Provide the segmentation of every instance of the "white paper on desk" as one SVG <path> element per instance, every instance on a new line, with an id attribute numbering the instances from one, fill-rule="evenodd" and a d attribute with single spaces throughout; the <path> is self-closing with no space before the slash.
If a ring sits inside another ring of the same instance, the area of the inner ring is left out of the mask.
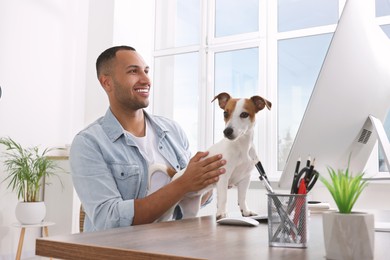
<path id="1" fill-rule="evenodd" d="M 390 232 L 390 222 L 380 222 L 376 221 L 375 224 L 375 231 L 380 232 Z"/>
<path id="2" fill-rule="evenodd" d="M 330 205 L 329 203 L 321 202 L 322 203 L 308 204 L 308 209 L 314 211 L 318 210 L 320 211 L 324 211 L 325 209 L 325 211 L 330 209 Z"/>

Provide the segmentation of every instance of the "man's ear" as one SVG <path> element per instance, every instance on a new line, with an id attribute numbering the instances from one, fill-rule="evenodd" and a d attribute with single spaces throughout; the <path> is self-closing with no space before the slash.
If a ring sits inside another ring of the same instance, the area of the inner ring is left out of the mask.
<path id="1" fill-rule="evenodd" d="M 111 91 L 113 86 L 112 84 L 112 80 L 111 76 L 106 75 L 102 74 L 104 75 L 99 76 L 99 81 L 101 85 L 104 89 L 106 92 L 110 92 Z"/>

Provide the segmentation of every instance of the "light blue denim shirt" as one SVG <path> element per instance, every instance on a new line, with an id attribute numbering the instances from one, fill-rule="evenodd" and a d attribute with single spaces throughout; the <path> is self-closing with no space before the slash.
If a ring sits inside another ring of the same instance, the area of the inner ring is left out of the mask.
<path id="1" fill-rule="evenodd" d="M 105 115 L 94 122 L 76 135 L 72 143 L 70 154 L 70 163 L 72 176 L 75 189 L 81 201 L 87 215 L 84 224 L 84 231 L 93 231 L 132 225 L 134 214 L 134 199 L 145 197 L 147 193 L 148 177 L 148 166 L 133 139 L 129 136 L 109 109 Z M 158 141 L 158 150 L 173 167 L 178 170 L 185 168 L 190 158 L 189 144 L 186 135 L 180 126 L 173 121 L 163 117 L 150 115 L 144 112 L 156 134 Z"/>

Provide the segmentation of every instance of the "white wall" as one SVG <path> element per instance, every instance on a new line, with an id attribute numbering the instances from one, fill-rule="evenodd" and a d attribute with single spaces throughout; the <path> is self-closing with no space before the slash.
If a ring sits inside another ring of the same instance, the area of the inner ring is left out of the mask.
<path id="1" fill-rule="evenodd" d="M 153 0 L 141 1 L 131 0 L 0 0 L 0 83 L 3 93 L 0 103 L 0 136 L 11 136 L 23 145 L 62 146 L 71 142 L 75 134 L 85 126 L 104 114 L 108 106 L 107 97 L 96 78 L 95 64 L 97 56 L 105 49 L 118 44 L 131 45 L 141 52 L 147 62 L 151 63 L 154 17 Z M 15 221 L 14 212 L 17 201 L 16 195 L 6 189 L 6 183 L 0 183 L 0 259 L 14 259 L 20 231 L 12 226 Z M 34 255 L 35 247 L 35 237 L 41 234 L 39 230 L 27 230 L 25 239 L 22 258 Z M 0 180 L 4 179 L 5 175 L 3 167 L 0 163 Z M 59 205 L 58 209 L 48 209 L 52 212 L 58 210 L 66 210 Z"/>
<path id="2" fill-rule="evenodd" d="M 27 144 L 63 145 L 70 142 L 76 127 L 75 122 L 82 117 L 72 111 L 83 109 L 83 105 L 77 97 L 82 92 L 85 81 L 85 57 L 87 34 L 87 11 L 88 1 L 81 1 L 42 0 L 37 1 L 22 0 L 14 1 L 1 0 L 0 5 L 0 83 L 3 89 L 3 94 L 0 104 L 0 136 L 9 135 L 21 142 Z"/>
<path id="3" fill-rule="evenodd" d="M 84 87 L 85 89 L 84 106 L 85 111 L 84 124 L 86 125 L 92 122 L 104 114 L 108 106 L 106 94 L 98 82 L 96 74 L 96 60 L 99 54 L 106 49 L 112 46 L 113 42 L 113 21 L 115 1 L 99 0 L 94 0 L 90 2 L 88 20 L 88 44 L 86 66 L 86 83 Z"/>
<path id="4" fill-rule="evenodd" d="M 0 136 L 10 136 L 24 145 L 63 146 L 71 141 L 76 131 L 84 124 L 84 98 L 84 94 L 86 71 L 86 61 L 88 18 L 88 11 L 89 1 L 71 0 L 0 0 L 0 83 L 4 93 L 0 101 Z M 12 227 L 12 223 L 16 222 L 14 212 L 17 201 L 15 194 L 6 189 L 6 183 L 1 183 L 0 188 L 0 259 L 14 259 L 20 232 L 18 228 Z M 35 251 L 35 237 L 40 234 L 39 229 L 27 230 L 22 257 L 34 255 Z M 0 180 L 4 179 L 5 175 L 2 164 L 0 164 Z"/>
<path id="5" fill-rule="evenodd" d="M 153 1 L 145 1 L 69 0 L 0 0 L 0 84 L 3 90 L 3 95 L 0 101 L 0 136 L 10 136 L 24 145 L 61 146 L 71 143 L 74 135 L 82 128 L 104 114 L 108 106 L 107 97 L 96 78 L 95 64 L 97 56 L 105 49 L 115 44 L 126 44 L 137 48 L 144 56 L 146 61 L 151 62 L 153 27 Z M 14 259 L 20 231 L 12 226 L 15 221 L 14 212 L 17 201 L 16 195 L 6 189 L 6 183 L 1 183 L 0 191 L 0 259 Z M 40 233 L 39 229 L 27 230 L 23 250 L 23 257 L 34 255 L 35 247 L 35 239 Z M 45 202 L 51 206 L 57 204 L 58 208 L 48 208 L 48 217 L 53 217 L 70 215 L 68 203 L 55 203 L 52 197 Z M 69 222 L 50 227 L 52 235 L 69 230 Z M 58 194 L 58 198 L 65 202 L 64 194 L 73 194 L 68 185 Z M 4 180 L 5 174 L 2 164 L 0 164 L 0 180 Z M 46 190 L 46 195 L 55 193 L 52 186 Z M 69 176 L 66 176 L 65 185 L 69 183 Z"/>

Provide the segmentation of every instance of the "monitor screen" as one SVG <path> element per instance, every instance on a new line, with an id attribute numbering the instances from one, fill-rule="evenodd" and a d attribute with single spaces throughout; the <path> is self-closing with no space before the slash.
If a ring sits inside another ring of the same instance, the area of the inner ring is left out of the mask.
<path id="1" fill-rule="evenodd" d="M 365 136 L 363 127 L 371 114 L 383 122 L 387 114 L 390 103 L 390 40 L 375 21 L 374 1 L 348 0 L 340 18 L 305 112 L 289 155 L 279 183 L 279 188 L 290 188 L 297 160 L 301 157 L 303 161 L 308 156 L 315 159 L 315 167 L 320 174 L 326 176 L 328 165 L 334 169 L 345 168 L 348 164 L 349 155 L 351 156 L 350 167 L 352 173 L 363 171 L 377 141 L 375 134 Z"/>

